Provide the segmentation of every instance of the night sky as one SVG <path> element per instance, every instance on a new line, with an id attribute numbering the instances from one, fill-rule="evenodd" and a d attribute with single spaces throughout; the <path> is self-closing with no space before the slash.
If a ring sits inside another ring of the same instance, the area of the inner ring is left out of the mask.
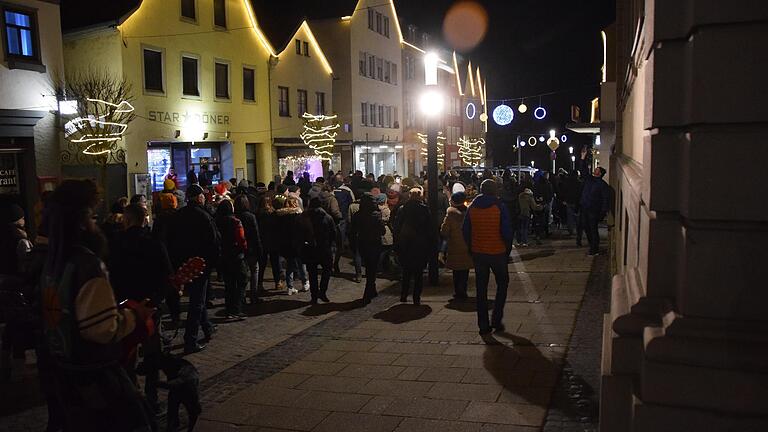
<path id="1" fill-rule="evenodd" d="M 565 130 L 565 123 L 570 122 L 570 105 L 575 104 L 581 107 L 583 120 L 589 121 L 589 101 L 599 95 L 600 69 L 603 61 L 600 31 L 615 20 L 615 0 L 480 0 L 489 17 L 488 31 L 483 41 L 474 49 L 464 54 L 478 64 L 488 83 L 488 99 L 502 99 L 565 90 L 571 91 L 541 98 L 541 103 L 549 112 L 547 118 L 541 121 L 533 120 L 532 111 L 538 104 L 538 98 L 526 101 L 530 111 L 522 115 L 516 112 L 514 121 L 509 126 L 501 127 L 490 121 L 488 140 L 494 151 L 496 165 L 516 163 L 517 156 L 512 147 L 518 132 L 528 138 L 532 133 L 545 134 L 554 127 L 561 135 Z M 443 19 L 455 0 L 396 0 L 398 12 L 403 20 L 416 25 L 435 36 L 442 37 Z M 543 143 L 532 149 L 524 147 L 524 163 L 529 164 L 531 159 L 536 160 L 536 167 L 550 166 L 549 150 Z M 589 141 L 570 132 L 571 140 L 558 151 L 561 161 L 567 161 L 567 145 L 579 146 Z M 508 104 L 516 109 L 520 100 L 510 100 Z M 502 102 L 491 101 L 490 110 Z M 442 42 L 449 49 L 450 44 Z"/>

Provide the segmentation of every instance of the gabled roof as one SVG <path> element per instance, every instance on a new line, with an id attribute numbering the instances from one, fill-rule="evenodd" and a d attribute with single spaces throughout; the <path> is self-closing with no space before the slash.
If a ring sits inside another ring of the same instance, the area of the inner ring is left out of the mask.
<path id="1" fill-rule="evenodd" d="M 94 0 L 62 0 L 60 5 L 62 29 L 65 33 L 70 32 L 74 30 L 87 28 L 102 25 L 106 26 L 113 25 L 119 25 L 141 6 L 142 0 L 101 0 L 96 6 Z"/>
<path id="2" fill-rule="evenodd" d="M 259 27 L 277 53 L 281 52 L 288 46 L 293 36 L 299 29 L 306 18 L 303 11 L 304 0 L 250 0 Z"/>

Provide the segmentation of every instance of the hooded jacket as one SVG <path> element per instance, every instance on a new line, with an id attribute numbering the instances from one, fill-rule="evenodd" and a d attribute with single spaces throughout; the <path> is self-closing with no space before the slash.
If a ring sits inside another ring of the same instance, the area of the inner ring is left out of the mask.
<path id="1" fill-rule="evenodd" d="M 520 218 L 529 218 L 533 212 L 542 210 L 543 206 L 535 202 L 535 199 L 533 198 L 534 194 L 529 188 L 525 188 L 519 195 L 520 213 Z"/>
<path id="2" fill-rule="evenodd" d="M 335 197 L 338 204 L 342 219 L 349 221 L 349 208 L 351 203 L 355 201 L 355 196 L 351 189 L 346 185 L 341 185 L 333 191 Z"/>
<path id="3" fill-rule="evenodd" d="M 299 257 L 301 246 L 301 236 L 299 224 L 299 219 L 303 210 L 297 208 L 286 207 L 277 210 L 273 213 L 274 217 L 274 227 L 273 239 L 275 248 L 279 255 L 285 258 L 290 259 Z"/>
<path id="4" fill-rule="evenodd" d="M 431 254 L 435 253 L 437 246 L 436 229 L 428 207 L 421 201 L 410 200 L 402 206 L 393 223 L 395 246 L 403 266 L 411 265 L 416 268 L 425 266 Z"/>
<path id="5" fill-rule="evenodd" d="M 452 270 L 467 270 L 474 267 L 472 259 L 462 233 L 462 227 L 467 209 L 463 205 L 460 207 L 450 207 L 447 211 L 446 217 L 441 226 L 441 235 L 447 243 L 446 262 L 446 267 Z"/>
<path id="6" fill-rule="evenodd" d="M 302 252 L 301 256 L 304 261 L 308 263 L 328 263 L 332 262 L 333 256 L 332 249 L 336 240 L 336 226 L 332 217 L 322 208 L 312 208 L 310 207 L 302 214 L 300 219 L 302 239 Z"/>
<path id="7" fill-rule="evenodd" d="M 325 185 L 320 183 L 315 183 L 310 189 L 308 195 L 310 200 L 316 197 L 320 199 L 321 206 L 333 219 L 335 223 L 342 219 L 342 215 L 338 201 L 334 194 L 330 191 L 326 189 Z"/>
<path id="8" fill-rule="evenodd" d="M 601 178 L 590 175 L 585 179 L 581 196 L 580 203 L 581 210 L 596 214 L 604 217 L 609 211 L 610 192 L 608 184 Z"/>
<path id="9" fill-rule="evenodd" d="M 481 194 L 476 197 L 468 209 L 463 224 L 463 230 L 464 238 L 471 253 L 491 255 L 505 254 L 508 246 L 512 241 L 513 237 L 508 209 L 496 196 Z"/>

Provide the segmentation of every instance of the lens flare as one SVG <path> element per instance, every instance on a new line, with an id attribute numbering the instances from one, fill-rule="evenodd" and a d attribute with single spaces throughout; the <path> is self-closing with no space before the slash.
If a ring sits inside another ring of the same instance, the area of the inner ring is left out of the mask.
<path id="1" fill-rule="evenodd" d="M 455 3 L 449 10 L 444 18 L 443 27 L 443 31 L 445 39 L 456 51 L 465 52 L 472 50 L 480 44 L 486 35 L 488 28 L 488 15 L 484 7 L 474 0 L 463 0 Z"/>

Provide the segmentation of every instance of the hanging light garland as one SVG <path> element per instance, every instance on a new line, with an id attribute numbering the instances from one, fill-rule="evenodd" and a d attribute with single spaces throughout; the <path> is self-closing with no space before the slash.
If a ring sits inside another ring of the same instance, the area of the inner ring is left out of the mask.
<path id="1" fill-rule="evenodd" d="M 457 143 L 458 149 L 458 153 L 464 165 L 475 167 L 479 165 L 482 159 L 482 147 L 486 142 L 483 138 L 477 139 L 470 139 L 461 137 Z"/>
<path id="2" fill-rule="evenodd" d="M 316 157 L 325 161 L 330 161 L 333 155 L 332 151 L 334 146 L 340 125 L 336 122 L 337 116 L 315 115 L 304 113 L 302 117 L 305 120 L 304 125 L 304 132 L 299 136 L 307 146 L 314 151 Z"/>
<path id="3" fill-rule="evenodd" d="M 444 166 L 445 155 L 444 150 L 444 146 L 446 141 L 446 137 L 444 136 L 442 131 L 439 131 L 437 138 L 437 151 L 438 165 Z M 417 137 L 423 146 L 421 149 L 421 154 L 424 158 L 428 158 L 428 134 L 417 133 Z"/>

